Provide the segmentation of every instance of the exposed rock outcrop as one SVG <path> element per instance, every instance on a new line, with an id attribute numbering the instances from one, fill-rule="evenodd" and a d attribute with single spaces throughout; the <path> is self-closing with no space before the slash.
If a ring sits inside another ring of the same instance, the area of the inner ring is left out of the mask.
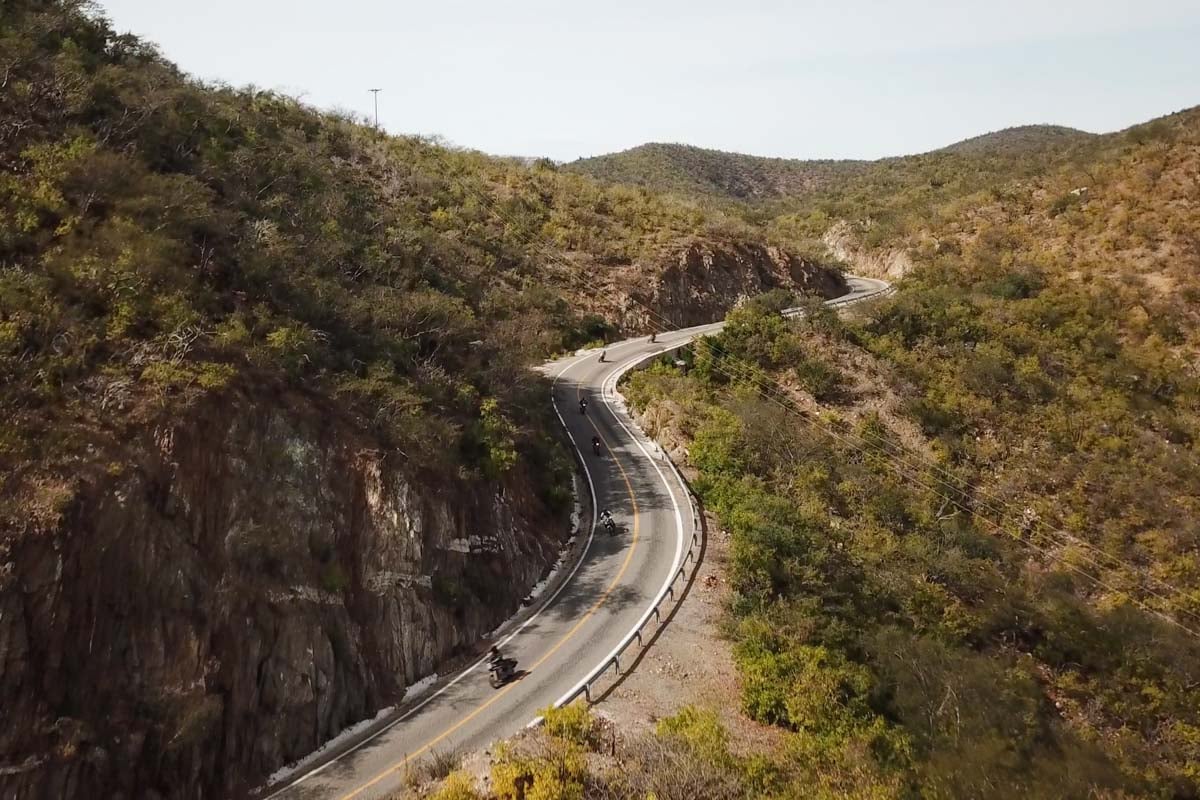
<path id="1" fill-rule="evenodd" d="M 376 450 L 370 438 L 309 397 L 252 398 L 244 394 L 202 404 L 189 418 L 153 428 L 124 448 L 125 460 L 89 474 L 59 529 L 33 535 L 0 537 L 0 790 L 1 797 L 185 798 L 230 796 L 390 701 L 506 618 L 556 557 L 567 525 L 544 508 L 531 477 L 513 469 L 502 483 L 463 479 L 436 486 L 423 482 L 417 466 Z"/>
<path id="2" fill-rule="evenodd" d="M 836 271 L 807 261 L 782 249 L 751 243 L 717 244 L 698 241 L 680 252 L 669 265 L 655 269 L 646 289 L 646 280 L 637 278 L 646 271 L 634 265 L 626 280 L 617 279 L 615 300 L 619 305 L 616 316 L 624 330 L 641 332 L 662 327 L 664 318 L 674 327 L 685 327 L 721 320 L 726 312 L 746 298 L 779 288 L 831 298 L 847 292 L 846 282 Z M 655 309 L 654 315 L 645 306 Z"/>
<path id="3" fill-rule="evenodd" d="M 834 257 L 850 266 L 854 274 L 881 279 L 900 279 L 911 270 L 913 265 L 911 258 L 905 250 L 897 248 L 878 250 L 872 250 L 862 245 L 849 224 L 843 221 L 835 224 L 824 234 L 823 241 Z"/>

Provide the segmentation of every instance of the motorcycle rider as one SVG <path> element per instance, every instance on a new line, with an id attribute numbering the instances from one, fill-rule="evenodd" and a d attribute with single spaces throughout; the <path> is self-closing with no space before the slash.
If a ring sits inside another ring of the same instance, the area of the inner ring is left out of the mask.
<path id="1" fill-rule="evenodd" d="M 606 359 L 606 349 L 604 349 L 601 353 L 599 358 L 599 362 L 604 363 Z"/>
<path id="2" fill-rule="evenodd" d="M 586 413 L 587 401 L 586 397 L 581 397 L 579 400 L 579 407 L 581 413 Z"/>
<path id="3" fill-rule="evenodd" d="M 593 435 L 591 442 L 593 451 L 595 455 L 599 455 L 601 450 L 601 445 L 602 443 L 600 437 L 597 435 Z"/>
<path id="4" fill-rule="evenodd" d="M 504 657 L 497 646 L 492 646 L 488 656 L 489 682 L 493 688 L 497 688 L 515 677 L 515 669 L 516 661 Z"/>
<path id="5" fill-rule="evenodd" d="M 600 519 L 605 528 L 611 532 L 615 531 L 616 525 L 615 521 L 608 509 L 603 509 L 600 514 Z"/>

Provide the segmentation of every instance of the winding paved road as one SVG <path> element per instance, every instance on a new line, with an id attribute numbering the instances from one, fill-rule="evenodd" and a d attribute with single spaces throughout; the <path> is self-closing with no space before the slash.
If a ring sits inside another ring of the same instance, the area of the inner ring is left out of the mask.
<path id="1" fill-rule="evenodd" d="M 498 690 L 490 688 L 482 661 L 441 682 L 434 692 L 401 708 L 394 719 L 331 751 L 327 760 L 267 796 L 295 800 L 340 800 L 381 798 L 402 787 L 407 769 L 436 752 L 479 750 L 497 738 L 512 734 L 535 719 L 542 708 L 575 694 L 581 685 L 637 625 L 676 570 L 694 530 L 687 491 L 621 409 L 612 405 L 612 388 L 621 374 L 646 358 L 677 347 L 698 336 L 719 330 L 722 322 L 662 334 L 652 345 L 645 336 L 608 346 L 604 364 L 594 350 L 546 365 L 543 370 L 554 379 L 554 405 L 583 458 L 596 508 L 609 508 L 624 530 L 614 538 L 592 528 L 586 547 L 574 570 L 541 608 L 500 641 L 506 655 L 517 658 L 525 676 Z M 851 293 L 830 302 L 840 304 L 880 293 L 889 287 L 881 280 L 851 278 Z M 605 442 L 601 457 L 594 456 L 588 443 L 595 434 Z M 588 398 L 587 414 L 579 413 L 578 399 Z"/>

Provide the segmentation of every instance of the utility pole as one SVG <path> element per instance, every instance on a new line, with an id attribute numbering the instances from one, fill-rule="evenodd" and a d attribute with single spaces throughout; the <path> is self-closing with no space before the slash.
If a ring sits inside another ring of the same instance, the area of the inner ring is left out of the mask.
<path id="1" fill-rule="evenodd" d="M 378 109 L 378 93 L 382 90 L 378 88 L 374 88 L 369 90 L 374 96 L 374 105 L 375 127 L 377 130 L 379 126 Z"/>

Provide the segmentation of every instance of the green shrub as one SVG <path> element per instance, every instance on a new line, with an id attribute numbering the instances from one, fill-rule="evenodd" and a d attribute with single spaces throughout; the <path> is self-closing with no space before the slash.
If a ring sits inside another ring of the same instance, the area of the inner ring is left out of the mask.
<path id="1" fill-rule="evenodd" d="M 506 746 L 497 747 L 491 770 L 491 791 L 501 800 L 583 800 L 587 766 L 583 751 L 578 745 L 565 739 L 551 738 L 547 748 L 536 754 L 521 754 Z"/>
<path id="2" fill-rule="evenodd" d="M 553 737 L 584 747 L 593 745 L 597 732 L 597 726 L 588 706 L 580 701 L 559 708 L 549 707 L 541 712 L 546 733 Z"/>
<path id="3" fill-rule="evenodd" d="M 466 773 L 455 771 L 449 774 L 435 792 L 430 796 L 429 800 L 484 800 L 485 796 L 476 789 L 475 781 Z"/>
<path id="4" fill-rule="evenodd" d="M 726 764 L 731 762 L 732 757 L 729 750 L 729 735 L 713 711 L 699 709 L 693 706 L 686 706 L 674 715 L 660 719 L 656 725 L 656 735 L 678 739 L 700 756 L 715 764 Z"/>
<path id="5" fill-rule="evenodd" d="M 845 380 L 840 370 L 822 360 L 806 358 L 794 367 L 796 377 L 800 384 L 818 400 L 825 401 L 835 399 L 842 390 Z"/>

